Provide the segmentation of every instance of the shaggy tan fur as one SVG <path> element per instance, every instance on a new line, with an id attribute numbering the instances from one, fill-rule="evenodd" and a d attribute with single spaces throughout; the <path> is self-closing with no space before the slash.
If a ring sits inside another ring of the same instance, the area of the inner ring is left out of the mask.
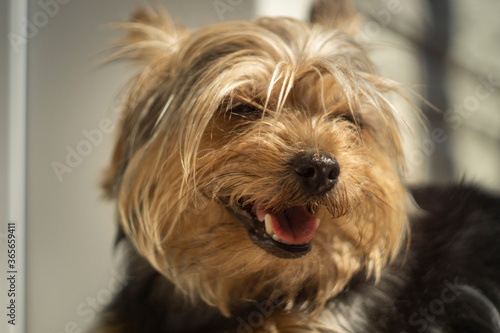
<path id="1" fill-rule="evenodd" d="M 173 23 L 166 13 L 142 7 L 136 11 L 133 22 L 115 25 L 129 32 L 120 42 L 113 58 L 132 60 L 143 66 L 131 88 L 112 162 L 104 183 L 105 192 L 118 203 L 120 225 L 139 253 L 191 300 L 216 306 L 228 317 L 232 306 L 279 290 L 285 294 L 285 308 L 292 309 L 299 290 L 311 296 L 301 316 L 282 313 L 268 319 L 262 329 L 267 332 L 304 331 L 308 320 L 314 319 L 322 310 L 327 300 L 337 295 L 354 275 L 364 269 L 375 278 L 402 247 L 407 234 L 406 191 L 400 180 L 402 156 L 394 109 L 385 94 L 397 90 L 396 84 L 376 76 L 362 46 L 348 33 L 331 24 L 310 24 L 287 18 L 264 18 L 253 21 L 219 23 L 192 32 Z M 252 243 L 243 224 L 226 206 L 240 202 L 266 205 L 267 210 L 276 211 L 299 205 L 308 205 L 321 221 L 309 254 L 297 259 L 279 259 Z M 288 163 L 296 154 L 306 151 L 335 156 L 340 166 L 339 181 L 333 190 L 314 200 L 303 194 L 292 176 Z M 344 15 L 341 27 L 345 27 L 352 17 Z"/>

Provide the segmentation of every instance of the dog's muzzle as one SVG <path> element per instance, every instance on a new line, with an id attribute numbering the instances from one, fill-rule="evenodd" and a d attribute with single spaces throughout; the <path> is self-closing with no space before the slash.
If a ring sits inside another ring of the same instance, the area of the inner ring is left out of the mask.
<path id="1" fill-rule="evenodd" d="M 312 242 L 320 221 L 314 214 L 310 204 L 296 205 L 278 210 L 267 207 L 266 202 L 256 203 L 249 203 L 246 199 L 231 204 L 229 198 L 221 199 L 226 206 L 245 226 L 251 239 L 254 243 L 268 252 L 281 258 L 296 258 L 304 256 L 311 250 Z M 304 196 L 308 198 L 313 202 L 333 189 L 338 181 L 340 168 L 336 159 L 327 155 L 310 152 L 304 152 L 297 155 L 289 164 L 291 172 L 290 176 L 294 177 Z"/>

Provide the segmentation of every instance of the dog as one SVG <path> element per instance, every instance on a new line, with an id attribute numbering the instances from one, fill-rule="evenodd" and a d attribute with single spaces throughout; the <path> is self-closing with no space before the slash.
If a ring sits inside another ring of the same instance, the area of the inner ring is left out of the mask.
<path id="1" fill-rule="evenodd" d="M 127 32 L 111 57 L 139 63 L 141 69 L 128 92 L 112 160 L 102 183 L 108 197 L 117 203 L 119 232 L 117 242 L 127 254 L 126 270 L 131 279 L 104 310 L 93 332 L 429 332 L 500 332 L 500 199 L 467 185 L 425 187 L 409 190 L 402 182 L 404 159 L 400 136 L 400 116 L 387 94 L 402 94 L 399 84 L 376 75 L 362 44 L 354 38 L 360 18 L 347 0 L 316 1 L 309 23 L 289 18 L 274 18 L 218 23 L 193 32 L 172 20 L 163 8 L 138 7 L 131 21 L 116 25 Z"/>

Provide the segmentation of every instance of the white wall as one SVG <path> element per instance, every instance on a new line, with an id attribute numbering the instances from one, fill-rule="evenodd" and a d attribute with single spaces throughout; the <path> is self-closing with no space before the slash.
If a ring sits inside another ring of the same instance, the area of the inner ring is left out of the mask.
<path id="1" fill-rule="evenodd" d="M 291 17 L 304 20 L 307 20 L 309 15 L 310 10 L 313 0 L 275 0 L 271 1 L 267 0 L 256 0 L 255 4 L 256 8 L 256 16 L 264 16 L 281 17 L 279 16 Z"/>

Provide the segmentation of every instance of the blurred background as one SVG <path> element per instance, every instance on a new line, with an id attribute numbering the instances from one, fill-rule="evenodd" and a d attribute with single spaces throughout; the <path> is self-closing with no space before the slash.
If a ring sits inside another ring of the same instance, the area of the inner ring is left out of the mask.
<path id="1" fill-rule="evenodd" d="M 18 273 L 25 276 L 25 311 L 18 320 L 26 322 L 26 332 L 48 333 L 85 332 L 98 312 L 127 280 L 119 268 L 120 255 L 113 252 L 115 211 L 111 204 L 102 199 L 99 184 L 103 169 L 109 160 L 114 136 L 114 128 L 120 112 L 119 93 L 134 72 L 134 67 L 123 65 L 102 66 L 103 52 L 120 33 L 104 27 L 107 23 L 125 21 L 135 5 L 143 1 L 129 0 L 89 1 L 77 0 L 29 0 L 27 17 L 13 17 L 8 0 L 0 2 L 0 212 L 0 265 L 2 272 L 0 279 L 0 304 L 6 304 L 6 223 L 15 221 L 19 233 L 26 234 L 26 242 L 18 243 L 20 256 L 25 254 L 25 267 Z M 432 0 L 424 1 L 402 0 L 356 0 L 356 5 L 365 18 L 358 38 L 367 43 L 380 74 L 408 85 L 414 91 L 410 96 L 428 118 L 427 129 L 423 128 L 412 110 L 402 103 L 396 102 L 410 127 L 403 126 L 408 164 L 406 178 L 409 184 L 461 181 L 478 184 L 494 192 L 500 191 L 500 2 L 493 0 Z M 251 19 L 263 15 L 307 18 L 311 0 L 192 0 L 162 0 L 164 5 L 175 19 L 195 28 L 214 22 L 238 19 Z M 23 146 L 16 147 L 14 139 L 19 129 L 8 125 L 11 115 L 21 111 L 12 106 L 8 98 L 14 89 L 11 81 L 26 78 L 26 172 L 21 168 L 9 169 L 9 162 L 23 153 Z M 26 77 L 12 65 L 21 43 L 27 43 Z M 0 313 L 0 331 L 22 332 L 6 323 L 5 314 Z M 24 215 L 13 221 L 11 211 L 14 204 L 19 204 Z M 16 189 L 21 191 L 21 202 L 8 203 Z M 11 187 L 21 184 L 19 189 L 8 188 L 9 179 L 22 179 Z M 437 112 L 420 100 L 421 95 L 441 111 Z M 25 28 L 20 30 L 10 23 L 21 21 Z"/>

